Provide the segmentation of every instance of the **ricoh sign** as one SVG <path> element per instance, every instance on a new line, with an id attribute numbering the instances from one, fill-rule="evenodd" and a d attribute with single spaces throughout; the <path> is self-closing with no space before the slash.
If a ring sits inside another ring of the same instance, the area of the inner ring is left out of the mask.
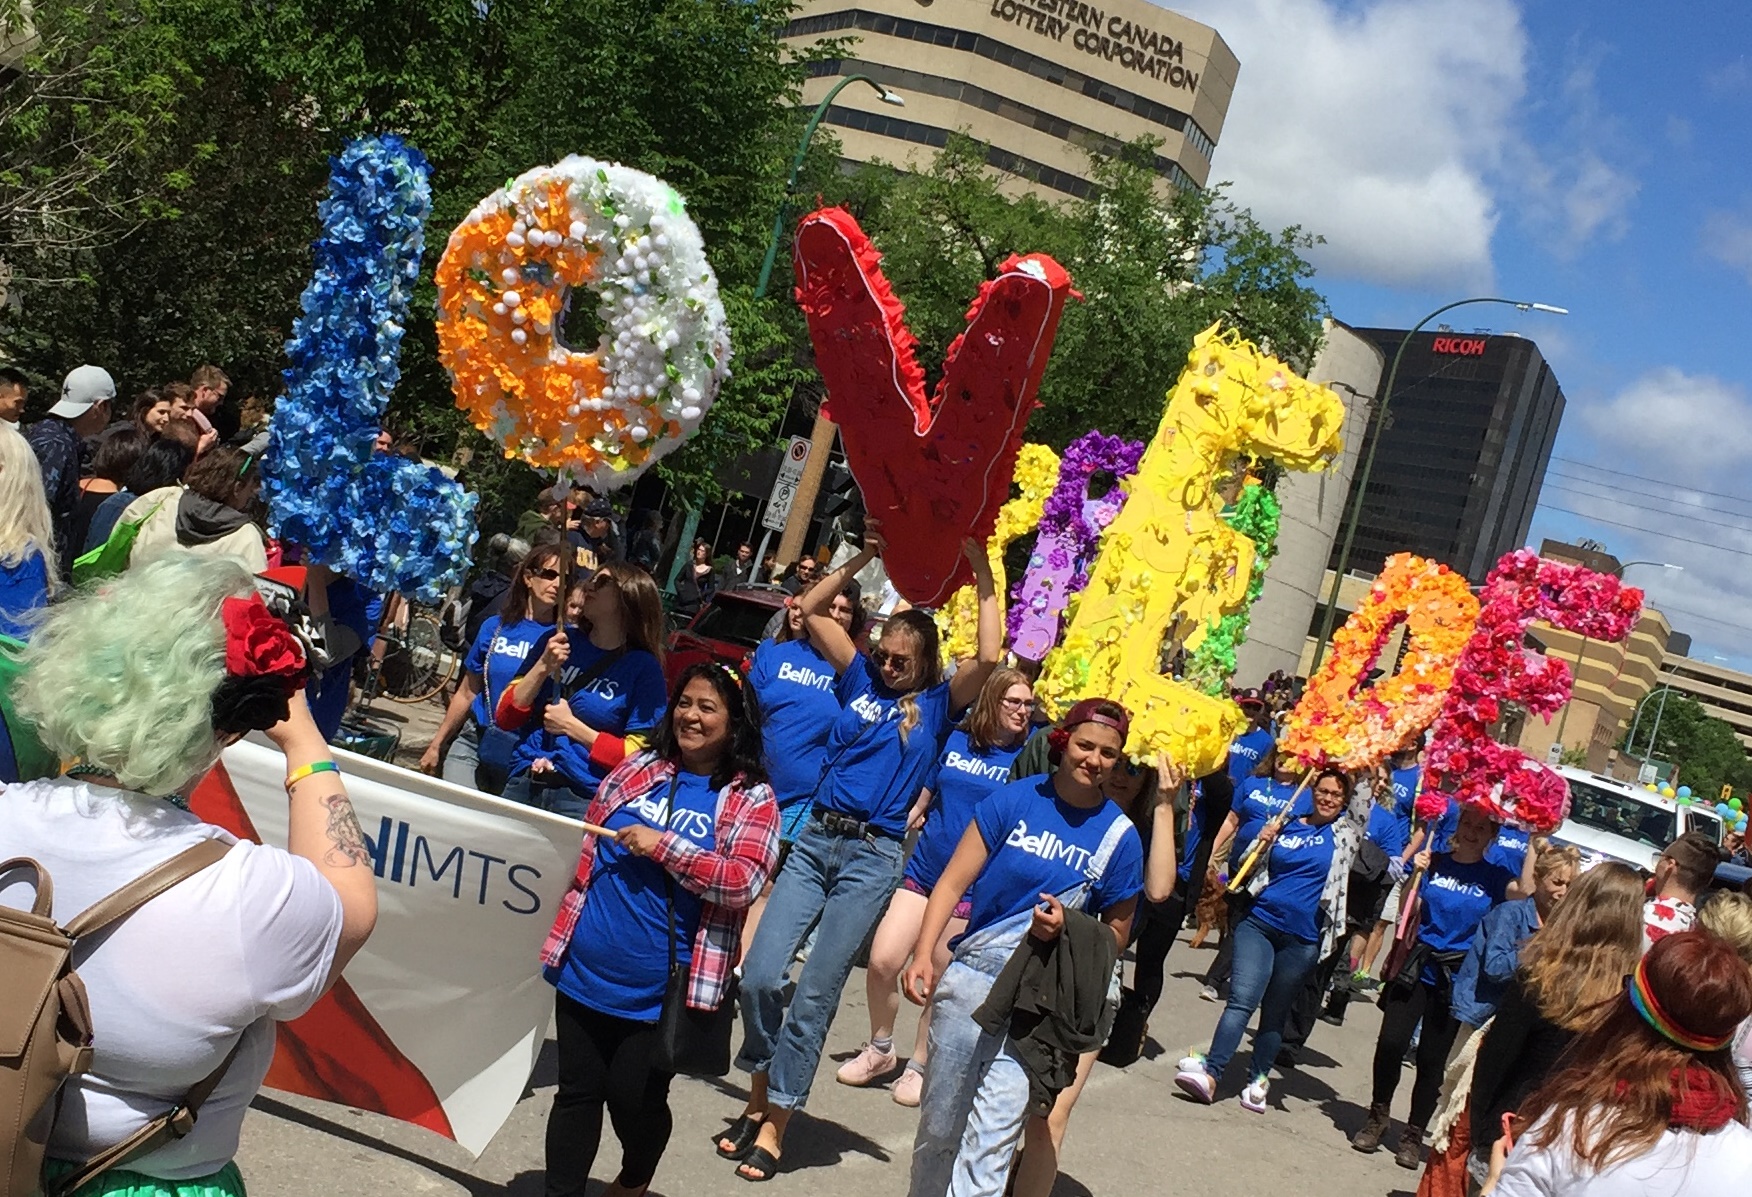
<path id="1" fill-rule="evenodd" d="M 1435 336 L 1432 342 L 1432 352 L 1436 354 L 1469 357 L 1482 357 L 1485 353 L 1488 338 L 1480 337 L 1444 336 Z"/>

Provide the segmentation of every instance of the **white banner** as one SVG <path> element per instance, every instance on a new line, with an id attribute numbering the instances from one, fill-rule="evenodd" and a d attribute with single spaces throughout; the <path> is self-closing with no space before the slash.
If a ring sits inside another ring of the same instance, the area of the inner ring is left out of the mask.
<path id="1" fill-rule="evenodd" d="M 268 1085 L 401 1118 L 447 1135 L 478 1156 L 519 1101 L 541 1048 L 553 1007 L 553 989 L 539 975 L 539 950 L 576 866 L 581 834 L 579 823 L 351 753 L 335 753 L 370 848 L 378 881 L 379 915 L 373 937 L 348 966 L 342 983 L 305 1017 L 283 1026 Z M 205 818 L 245 836 L 284 847 L 287 829 L 284 757 L 265 742 L 245 741 L 226 751 L 222 764 L 197 791 L 193 808 Z"/>

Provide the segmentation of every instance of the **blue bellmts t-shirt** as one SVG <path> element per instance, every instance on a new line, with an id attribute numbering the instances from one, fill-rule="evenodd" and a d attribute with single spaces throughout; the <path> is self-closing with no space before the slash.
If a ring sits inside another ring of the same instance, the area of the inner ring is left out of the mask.
<path id="1" fill-rule="evenodd" d="M 1530 841 L 1529 832 L 1503 824 L 1493 844 L 1486 851 L 1484 857 L 1485 861 L 1501 866 L 1518 878 L 1522 870 Z"/>
<path id="2" fill-rule="evenodd" d="M 903 717 L 898 705 L 901 696 L 882 687 L 869 660 L 859 655 L 836 680 L 835 694 L 843 709 L 834 723 L 828 746 L 829 766 L 816 801 L 826 808 L 868 822 L 899 839 L 904 834 L 907 815 L 926 777 L 941 753 L 950 728 L 949 687 L 946 681 L 915 695 L 920 718 L 903 743 L 899 728 Z"/>
<path id="3" fill-rule="evenodd" d="M 933 794 L 921 832 L 904 876 L 928 891 L 936 885 L 972 819 L 980 801 L 1000 786 L 1006 784 L 1012 764 L 1022 746 L 995 747 L 982 753 L 975 750 L 966 732 L 958 728 L 949 735 L 943 754 L 925 785 Z"/>
<path id="4" fill-rule="evenodd" d="M 747 677 L 761 712 L 762 756 L 776 800 L 782 809 L 811 797 L 820 783 L 830 732 L 842 709 L 834 691 L 835 675 L 832 666 L 804 639 L 783 642 L 763 641 L 751 656 Z"/>
<path id="5" fill-rule="evenodd" d="M 47 603 L 48 581 L 45 558 L 32 548 L 21 561 L 11 566 L 0 564 L 0 633 L 18 640 L 26 640 L 32 628 L 24 616 Z"/>
<path id="6" fill-rule="evenodd" d="M 1516 877 L 1507 870 L 1486 860 L 1462 865 L 1445 853 L 1434 855 L 1421 891 L 1423 902 L 1419 939 L 1436 952 L 1456 952 L 1468 950 L 1482 920 L 1491 909 L 1505 900 L 1507 887 Z M 1422 977 L 1426 983 L 1435 983 L 1435 969 L 1427 966 Z"/>
<path id="7" fill-rule="evenodd" d="M 594 730 L 621 737 L 657 726 L 667 705 L 666 686 L 659 663 L 651 653 L 636 649 L 625 652 L 613 665 L 579 688 L 576 680 L 591 668 L 605 652 L 590 643 L 585 632 L 569 628 L 570 654 L 561 681 L 574 689 L 568 702 L 574 714 Z M 512 754 L 511 776 L 526 774 L 536 757 L 548 757 L 565 780 L 585 796 L 591 796 L 608 771 L 591 760 L 589 747 L 541 729 L 543 711 L 559 692 L 551 680 L 543 685 L 527 726 L 536 728 Z M 530 666 L 539 659 L 552 632 L 551 627 L 529 648 Z"/>
<path id="8" fill-rule="evenodd" d="M 1405 822 L 1393 811 L 1374 803 L 1371 807 L 1365 834 L 1367 839 L 1375 844 L 1392 859 L 1401 857 L 1409 843 L 1409 829 Z"/>
<path id="9" fill-rule="evenodd" d="M 1320 897 L 1331 868 L 1335 845 L 1335 822 L 1316 828 L 1298 819 L 1286 825 L 1273 843 L 1269 858 L 1269 882 L 1259 896 L 1252 915 L 1273 928 L 1306 943 L 1317 943 L 1320 937 L 1319 916 Z"/>
<path id="10" fill-rule="evenodd" d="M 1114 818 L 1127 818 L 1111 800 L 1093 809 L 1075 808 L 1058 798 L 1049 774 L 1009 783 L 990 793 L 977 807 L 974 819 L 990 856 L 970 891 L 971 913 L 967 929 L 969 934 L 1022 913 L 1038 903 L 1041 893 L 1058 894 L 1085 880 L 1096 853 Z M 1137 832 L 1127 819 L 1123 836 L 1093 888 L 1084 909 L 1097 913 L 1139 895 L 1143 887 L 1143 847 Z"/>
<path id="11" fill-rule="evenodd" d="M 1234 739 L 1229 749 L 1227 771 L 1232 781 L 1238 786 L 1257 768 L 1260 760 L 1276 743 L 1269 729 L 1259 728 Z"/>
<path id="12" fill-rule="evenodd" d="M 655 1022 L 660 1015 L 668 971 L 668 871 L 652 860 L 632 854 L 614 841 L 598 838 L 588 891 L 567 954 L 559 967 L 544 973 L 568 997 L 600 1012 L 635 1021 Z M 611 831 L 638 825 L 667 829 L 704 850 L 714 850 L 717 795 L 706 776 L 683 772 L 671 802 L 667 785 L 616 811 L 606 824 Z M 689 964 L 702 906 L 700 898 L 674 882 L 676 962 Z"/>
<path id="13" fill-rule="evenodd" d="M 1232 808 L 1239 820 L 1230 855 L 1230 871 L 1232 875 L 1247 848 L 1269 820 L 1288 807 L 1297 787 L 1295 783 L 1278 782 L 1268 778 L 1249 778 L 1236 788 Z M 1312 811 L 1311 795 L 1305 789 L 1297 800 L 1291 817 L 1298 817 Z"/>
<path id="14" fill-rule="evenodd" d="M 486 728 L 493 725 L 493 708 L 518 677 L 539 659 L 539 653 L 531 656 L 532 647 L 538 641 L 545 641 L 545 634 L 552 630 L 553 625 L 525 619 L 506 625 L 499 616 L 491 616 L 482 626 L 465 660 L 465 669 L 483 678 L 483 689 L 469 709 L 477 724 Z"/>

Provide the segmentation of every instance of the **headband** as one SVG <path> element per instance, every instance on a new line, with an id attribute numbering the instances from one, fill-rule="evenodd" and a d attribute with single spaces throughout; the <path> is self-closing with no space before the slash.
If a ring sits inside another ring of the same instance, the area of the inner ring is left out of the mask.
<path id="1" fill-rule="evenodd" d="M 241 678 L 270 676 L 281 680 L 289 696 L 303 685 L 309 671 L 307 657 L 303 646 L 284 621 L 271 613 L 257 592 L 245 598 L 229 597 L 222 602 L 221 615 L 225 630 L 225 670 L 229 676 Z"/>
<path id="2" fill-rule="evenodd" d="M 1695 1052 L 1711 1052 L 1723 1050 L 1732 1042 L 1735 1028 L 1718 1037 L 1701 1036 L 1687 1030 L 1679 1025 L 1661 1006 L 1649 983 L 1646 955 L 1627 982 L 1627 995 L 1633 1009 L 1651 1028 L 1664 1038 L 1679 1046 Z"/>

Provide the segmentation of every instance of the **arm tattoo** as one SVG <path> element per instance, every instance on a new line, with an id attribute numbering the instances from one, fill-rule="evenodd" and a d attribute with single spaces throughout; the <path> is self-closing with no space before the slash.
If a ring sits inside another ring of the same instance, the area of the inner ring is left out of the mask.
<path id="1" fill-rule="evenodd" d="M 325 797 L 322 801 L 329 811 L 326 830 L 331 846 L 324 856 L 324 862 L 332 867 L 346 867 L 369 864 L 370 856 L 360 825 L 347 795 L 343 793 Z"/>

